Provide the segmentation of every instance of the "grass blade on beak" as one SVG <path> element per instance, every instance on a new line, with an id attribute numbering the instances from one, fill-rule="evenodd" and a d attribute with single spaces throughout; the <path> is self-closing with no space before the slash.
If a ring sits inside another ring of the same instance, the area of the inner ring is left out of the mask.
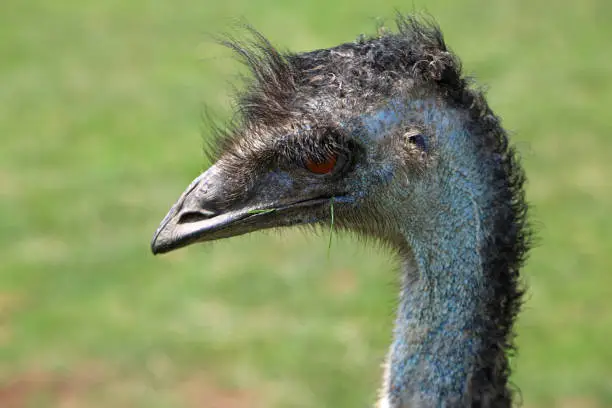
<path id="1" fill-rule="evenodd" d="M 330 215 L 331 219 L 330 226 L 330 230 L 327 255 L 328 261 L 330 258 L 330 254 L 332 242 L 334 223 L 334 205 L 333 207 L 334 202 L 334 198 L 332 197 L 331 196 L 330 203 Z"/>
<path id="2" fill-rule="evenodd" d="M 267 214 L 273 212 L 277 210 L 273 208 L 271 209 L 252 210 L 251 210 L 247 212 L 249 215 L 262 214 Z"/>

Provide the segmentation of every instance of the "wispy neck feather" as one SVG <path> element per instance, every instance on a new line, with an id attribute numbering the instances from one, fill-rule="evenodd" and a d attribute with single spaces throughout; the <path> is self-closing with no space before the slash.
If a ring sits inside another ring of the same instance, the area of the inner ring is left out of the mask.
<path id="1" fill-rule="evenodd" d="M 514 160 L 512 152 L 483 152 L 459 120 L 439 109 L 425 109 L 425 119 L 434 122 L 439 139 L 440 163 L 437 170 L 412 191 L 411 205 L 416 206 L 408 217 L 403 232 L 409 250 L 404 254 L 402 286 L 393 343 L 389 354 L 387 396 L 389 407 L 503 407 L 511 405 L 511 393 L 507 387 L 509 371 L 507 353 L 512 347 L 512 324 L 519 307 L 521 292 L 518 288 L 518 268 L 521 256 L 503 252 L 523 250 L 520 233 L 524 214 L 517 214 L 513 205 L 517 187 L 510 176 L 499 168 L 508 160 Z"/>

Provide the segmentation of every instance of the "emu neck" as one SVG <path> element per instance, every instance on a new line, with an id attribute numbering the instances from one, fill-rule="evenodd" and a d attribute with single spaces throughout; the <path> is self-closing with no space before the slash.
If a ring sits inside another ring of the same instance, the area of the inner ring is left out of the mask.
<path id="1" fill-rule="evenodd" d="M 507 303 L 516 288 L 512 287 L 500 289 L 494 273 L 487 270 L 491 253 L 489 244 L 498 227 L 494 220 L 499 219 L 499 205 L 491 178 L 494 159 L 482 158 L 470 137 L 454 119 L 439 111 L 434 111 L 429 115 L 432 121 L 443 123 L 446 128 L 436 129 L 445 136 L 440 148 L 440 167 L 412 191 L 412 197 L 406 205 L 410 213 L 403 217 L 407 224 L 402 229 L 407 248 L 402 259 L 402 284 L 393 343 L 389 354 L 387 394 L 390 408 L 423 407 L 510 406 L 510 393 L 506 391 L 507 373 L 507 359 L 504 348 L 512 327 L 500 327 L 499 321 L 512 321 L 512 317 L 500 317 L 495 302 Z"/>
<path id="2" fill-rule="evenodd" d="M 403 403 L 391 407 L 425 407 L 470 406 L 463 403 L 468 396 L 471 378 L 478 369 L 479 357 L 487 347 L 483 339 L 487 334 L 482 321 L 487 319 L 480 311 L 486 307 L 482 301 L 490 296 L 479 253 L 478 229 L 468 221 L 448 220 L 448 225 L 439 227 L 448 232 L 426 241 L 421 236 L 409 237 L 413 256 L 407 255 L 403 261 L 402 286 L 393 343 L 390 356 L 390 395 Z"/>

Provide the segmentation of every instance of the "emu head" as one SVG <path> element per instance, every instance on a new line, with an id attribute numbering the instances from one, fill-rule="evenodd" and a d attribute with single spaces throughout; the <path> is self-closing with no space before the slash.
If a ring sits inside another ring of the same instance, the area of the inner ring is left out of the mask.
<path id="1" fill-rule="evenodd" d="M 216 141 L 216 162 L 192 182 L 163 220 L 152 241 L 153 253 L 165 252 L 197 242 L 219 239 L 273 227 L 329 223 L 332 205 L 337 226 L 394 242 L 401 235 L 399 218 L 424 212 L 431 201 L 422 199 L 424 191 L 439 171 L 436 164 L 443 151 L 441 141 L 457 123 L 437 113 L 457 109 L 459 121 L 463 122 L 477 95 L 468 90 L 457 60 L 446 48 L 441 33 L 435 25 L 401 17 L 398 21 L 399 32 L 371 38 L 365 38 L 333 48 L 298 54 L 281 54 L 259 34 L 253 31 L 254 40 L 247 44 L 235 42 L 228 43 L 243 59 L 251 70 L 253 79 L 238 99 L 239 120 Z"/>

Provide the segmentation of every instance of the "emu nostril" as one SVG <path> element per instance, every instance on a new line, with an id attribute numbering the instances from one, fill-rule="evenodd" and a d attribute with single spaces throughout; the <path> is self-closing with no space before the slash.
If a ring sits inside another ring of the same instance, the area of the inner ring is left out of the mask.
<path id="1" fill-rule="evenodd" d="M 184 213 L 180 214 L 178 222 L 180 224 L 190 223 L 205 220 L 213 217 L 217 214 L 214 211 L 204 210 L 197 210 L 185 211 Z"/>

